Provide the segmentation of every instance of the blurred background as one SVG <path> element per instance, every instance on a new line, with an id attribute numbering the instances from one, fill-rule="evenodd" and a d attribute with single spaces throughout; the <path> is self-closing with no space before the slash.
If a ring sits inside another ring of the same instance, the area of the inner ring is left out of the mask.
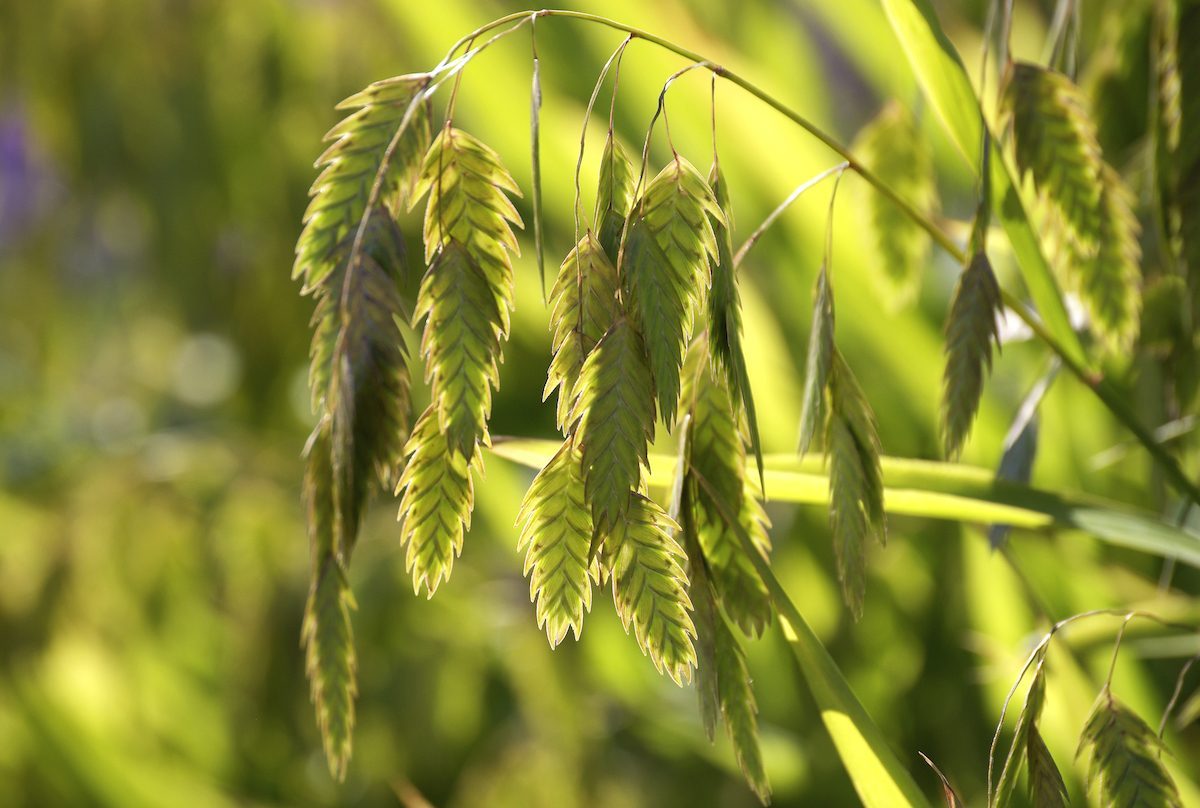
<path id="1" fill-rule="evenodd" d="M 309 302 L 290 279 L 292 252 L 322 136 L 338 119 L 334 104 L 375 79 L 431 68 L 462 33 L 521 6 L 486 0 L 53 0 L 0 2 L 0 805 L 325 805 L 584 806 L 755 805 L 725 741 L 706 742 L 692 691 L 657 676 L 599 595 L 583 636 L 552 653 L 535 623 L 512 523 L 531 472 L 490 456 L 463 556 L 433 602 L 413 597 L 397 537 L 395 501 L 376 501 L 353 563 L 361 694 L 353 763 L 342 787 L 329 778 L 310 705 L 298 640 L 309 558 L 300 505 L 301 449 L 311 424 L 306 387 Z M 839 600 L 824 509 L 770 505 L 778 575 L 930 797 L 939 787 L 916 753 L 926 752 L 972 799 L 982 794 L 991 729 L 1035 632 L 1052 616 L 1129 603 L 1195 622 L 1195 571 L 1179 571 L 1171 592 L 1158 592 L 1159 560 L 1106 548 L 1084 535 L 1015 534 L 1011 565 L 989 550 L 983 529 L 893 517 L 886 549 L 873 550 L 865 617 L 854 625 Z M 874 0 L 609 0 L 601 6 L 567 3 L 661 33 L 738 71 L 848 142 L 891 96 L 916 110 L 935 153 L 944 217 L 964 221 L 973 213 L 969 169 L 923 109 L 913 76 Z M 942 319 L 959 268 L 936 254 L 912 307 L 889 307 L 865 234 L 861 182 L 845 178 L 833 230 L 839 342 L 875 405 L 887 454 L 936 458 Z M 795 448 L 811 287 L 820 262 L 829 184 L 806 194 L 759 244 L 742 273 L 750 370 L 767 450 Z M 851 805 L 857 802 L 777 626 L 747 645 L 776 805 Z M 1171 506 L 1144 458 L 1080 386 L 1063 378 L 1047 394 L 1035 484 L 1089 491 L 1165 513 Z M 550 266 L 570 247 L 572 178 L 586 96 L 620 34 L 565 19 L 537 23 L 544 101 L 541 131 Z M 825 148 L 730 86 L 717 87 L 718 139 L 741 240 L 799 182 L 837 162 Z M 1147 2 L 1086 3 L 1080 80 L 1094 96 L 1107 158 L 1120 167 L 1136 162 L 1145 123 Z M 456 121 L 494 147 L 528 189 L 530 45 L 527 30 L 492 48 L 465 71 Z M 540 403 L 550 338 L 530 246 L 518 264 L 518 305 L 491 428 L 495 435 L 553 436 L 553 402 Z M 1069 770 L 1079 729 L 1107 665 L 1113 627 L 1100 626 L 1064 652 L 1051 681 L 1045 732 L 1060 765 Z M 1020 399 L 1046 367 L 1042 348 L 1014 341 L 1000 358 L 965 460 L 993 468 Z M 1132 631 L 1115 686 L 1154 725 L 1182 660 L 1191 654 L 1147 631 Z M 682 62 L 637 42 L 625 54 L 616 119 L 625 143 L 640 146 L 663 79 Z M 711 159 L 707 78 L 697 70 L 675 84 L 667 101 L 675 146 L 703 170 Z M 978 66 L 986 2 L 938 3 L 943 23 L 973 71 Z M 1052 3 L 1018 2 L 1013 43 L 1019 55 L 1040 56 Z M 585 211 L 602 141 L 596 124 L 584 162 Z M 1170 740 L 1182 762 L 1200 755 L 1196 730 Z"/>

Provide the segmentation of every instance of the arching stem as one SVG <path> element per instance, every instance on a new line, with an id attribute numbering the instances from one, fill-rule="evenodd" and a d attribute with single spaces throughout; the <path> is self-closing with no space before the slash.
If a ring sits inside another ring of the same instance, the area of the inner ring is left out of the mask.
<path id="1" fill-rule="evenodd" d="M 446 62 L 462 47 L 494 29 L 516 21 L 550 17 L 574 19 L 610 28 L 658 46 L 710 71 L 715 75 L 736 85 L 810 134 L 843 159 L 848 167 L 889 200 L 960 264 L 967 260 L 966 252 L 928 216 L 917 210 L 857 159 L 846 146 L 812 122 L 747 79 L 698 53 L 640 28 L 595 14 L 565 9 L 543 9 L 515 12 L 492 21 L 461 38 L 449 51 Z M 1140 423 L 1119 392 L 1102 377 L 1082 365 L 1050 333 L 1025 303 L 1006 290 L 1002 290 L 1004 304 L 1016 314 L 1050 350 L 1061 358 L 1065 367 L 1094 393 L 1115 418 L 1132 433 L 1161 467 L 1176 488 L 1194 503 L 1200 504 L 1200 489 L 1186 475 L 1176 461 L 1154 438 L 1150 431 Z M 1006 0 L 1005 41 L 1011 18 L 1011 1 Z"/>

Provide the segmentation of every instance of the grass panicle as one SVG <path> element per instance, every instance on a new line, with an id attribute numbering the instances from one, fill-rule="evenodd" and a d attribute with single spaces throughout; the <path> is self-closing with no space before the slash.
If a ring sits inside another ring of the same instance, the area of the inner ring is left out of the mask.
<path id="1" fill-rule="evenodd" d="M 986 254 L 981 251 L 975 253 L 961 274 L 957 283 L 945 326 L 945 344 L 946 364 L 943 376 L 942 419 L 942 441 L 945 455 L 950 458 L 958 457 L 968 436 L 981 400 L 985 378 L 992 368 L 993 348 L 999 346 L 999 318 L 1002 312 L 1001 291 Z"/>
<path id="2" fill-rule="evenodd" d="M 518 519 L 521 532 L 518 550 L 525 550 L 524 574 L 529 577 L 531 600 L 536 601 L 537 625 L 545 629 L 551 647 L 557 646 L 570 631 L 579 639 L 585 613 L 591 609 L 591 585 L 594 575 L 590 570 L 598 561 L 588 562 L 588 556 L 593 534 L 592 518 L 585 497 L 581 454 L 568 439 L 547 465 L 535 477 L 522 503 Z"/>
<path id="3" fill-rule="evenodd" d="M 830 524 L 833 537 L 839 577 L 845 602 L 856 619 L 861 617 L 865 595 L 866 547 L 872 537 L 883 543 L 886 536 L 879 440 L 874 415 L 861 389 L 841 354 L 835 350 L 829 376 L 830 407 L 825 439 L 830 465 Z"/>
<path id="4" fill-rule="evenodd" d="M 522 222 L 508 195 L 519 195 L 519 190 L 493 150 L 465 132 L 448 125 L 443 128 L 426 155 L 412 203 L 428 194 L 424 223 L 425 258 L 430 266 L 421 285 L 414 318 L 426 320 L 421 346 L 440 426 L 451 449 L 469 460 L 485 436 L 493 389 L 499 385 L 498 365 L 502 358 L 502 342 L 508 337 L 514 290 L 510 253 L 520 252 L 511 226 Z"/>
<path id="5" fill-rule="evenodd" d="M 1022 174 L 1030 176 L 1041 195 L 1048 199 L 1065 224 L 1069 277 L 1088 310 L 1092 328 L 1111 352 L 1128 351 L 1137 336 L 1140 302 L 1140 227 L 1132 209 L 1132 196 L 1118 173 L 1105 163 L 1083 92 L 1067 77 L 1057 72 L 1019 61 L 1011 67 L 1004 90 L 1002 106 L 1011 124 L 1016 162 Z"/>
<path id="6" fill-rule="evenodd" d="M 311 695 L 330 773 L 340 782 L 344 780 L 351 753 L 357 691 L 357 665 L 350 614 L 354 604 L 343 563 L 334 549 L 333 474 L 330 462 L 330 426 L 327 418 L 319 424 L 306 449 L 306 468 L 304 490 L 312 563 L 311 585 L 304 611 L 301 635 Z"/>
<path id="7" fill-rule="evenodd" d="M 408 460 L 397 486 L 397 494 L 401 495 L 399 518 L 401 522 L 401 545 L 406 548 L 405 565 L 413 578 L 414 592 L 419 594 L 424 589 L 430 599 L 441 583 L 449 578 L 455 558 L 461 553 L 465 531 L 469 530 L 474 502 L 473 474 L 482 472 L 482 453 L 478 446 L 468 458 L 452 447 L 439 426 L 436 406 L 432 403 L 418 419 L 406 448 Z"/>
<path id="8" fill-rule="evenodd" d="M 1017 61 L 1011 65 L 1002 93 L 1002 113 L 1011 125 L 1016 163 L 1022 175 L 1030 177 L 1041 194 L 1051 202 L 1062 216 L 1071 239 L 1088 250 L 1095 245 L 1100 224 L 1099 205 L 1102 190 L 1101 175 L 1103 161 L 1095 127 L 1088 112 L 1087 101 L 1078 87 L 1065 75 L 1031 63 Z"/>
<path id="9" fill-rule="evenodd" d="M 697 660 L 694 642 L 696 632 L 691 616 L 692 603 L 687 593 L 688 581 L 684 567 L 686 556 L 674 537 L 679 527 L 654 501 L 634 492 L 630 497 L 626 517 L 615 524 L 608 540 L 613 543 L 614 563 L 612 575 L 613 595 L 617 613 L 626 631 L 632 630 L 639 646 L 659 671 L 680 685 L 690 680 Z"/>
<path id="10" fill-rule="evenodd" d="M 690 467 L 706 478 L 721 503 L 713 502 L 714 496 L 699 494 L 692 498 L 694 525 L 710 571 L 712 583 L 727 614 L 747 634 L 759 637 L 771 620 L 773 610 L 768 593 L 751 560 L 746 556 L 736 535 L 721 519 L 721 510 L 736 514 L 740 525 L 765 559 L 770 554 L 769 523 L 756 495 L 755 484 L 747 475 L 746 431 L 740 413 L 735 408 L 726 378 L 713 364 L 707 340 L 698 337 L 690 348 L 685 369 L 680 411 L 689 415 Z"/>
<path id="11" fill-rule="evenodd" d="M 858 136 L 854 151 L 877 177 L 918 210 L 930 217 L 939 211 L 939 203 L 931 150 L 912 113 L 897 101 L 888 102 Z M 912 304 L 918 293 L 922 276 L 929 264 L 932 243 L 928 233 L 916 224 L 891 200 L 873 188 L 864 187 L 864 205 L 868 211 L 875 249 L 870 252 L 872 263 L 881 282 L 878 287 L 886 305 L 893 310 Z"/>
<path id="12" fill-rule="evenodd" d="M 675 156 L 651 182 L 633 210 L 619 268 L 630 313 L 643 337 L 656 389 L 659 409 L 665 424 L 672 427 L 679 395 L 680 373 L 696 317 L 711 281 L 711 263 L 719 259 L 716 238 L 711 221 L 725 219 L 706 180 L 683 157 Z"/>
<path id="13" fill-rule="evenodd" d="M 1161 759 L 1165 749 L 1162 741 L 1152 728 L 1135 713 L 1115 698 L 1107 685 L 1100 695 L 1082 733 L 1078 754 L 1089 754 L 1088 787 L 1097 791 L 1101 804 L 1125 806 L 1129 808 L 1182 808 L 1183 804 L 1177 788 Z"/>
<path id="14" fill-rule="evenodd" d="M 597 541 L 618 527 L 625 517 L 630 504 L 630 494 L 639 488 L 643 470 L 648 464 L 648 446 L 653 437 L 655 417 L 655 403 L 653 379 L 646 360 L 641 336 L 627 317 L 617 319 L 584 362 L 577 385 L 578 396 L 571 414 L 572 431 L 581 442 L 585 495 L 591 507 Z"/>
<path id="15" fill-rule="evenodd" d="M 717 202 L 724 214 L 724 220 L 713 219 L 712 223 L 718 247 L 718 259 L 712 267 L 712 282 L 708 297 L 708 325 L 710 348 L 713 361 L 724 375 L 734 401 L 745 415 L 749 441 L 758 466 L 760 485 L 764 478 L 762 453 L 757 416 L 742 343 L 742 314 L 732 242 L 733 217 L 727 181 L 715 161 L 709 173 L 708 181 Z"/>
<path id="16" fill-rule="evenodd" d="M 614 265 L 618 264 L 620 244 L 625 224 L 633 205 L 635 190 L 635 178 L 632 165 L 625 151 L 610 129 L 607 136 L 601 160 L 598 182 L 595 218 L 595 232 L 604 251 Z"/>
<path id="17" fill-rule="evenodd" d="M 806 360 L 799 447 L 801 455 L 807 453 L 821 434 L 827 419 L 827 395 L 828 379 L 834 355 L 834 318 L 833 295 L 826 266 L 823 264 L 818 274 L 813 299 L 813 308 Z"/>
<path id="18" fill-rule="evenodd" d="M 585 359 L 611 326 L 617 309 L 618 280 L 616 270 L 596 237 L 589 230 L 563 261 L 551 292 L 552 358 L 543 395 L 543 401 L 557 388 L 558 393 L 556 414 L 559 428 L 565 431 L 569 426 L 571 410 L 576 399 L 576 387 Z"/>

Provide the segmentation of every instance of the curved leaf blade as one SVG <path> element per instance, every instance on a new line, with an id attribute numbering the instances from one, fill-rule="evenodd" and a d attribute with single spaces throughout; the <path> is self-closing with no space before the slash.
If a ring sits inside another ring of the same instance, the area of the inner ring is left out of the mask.
<path id="1" fill-rule="evenodd" d="M 1174 526 L 1155 515 L 1120 503 L 1086 495 L 1049 491 L 1015 482 L 997 479 L 993 470 L 960 464 L 891 457 L 881 457 L 885 505 L 889 514 L 984 524 L 999 522 L 1030 530 L 1054 528 L 1080 530 L 1109 544 L 1174 559 L 1200 569 L 1200 533 Z M 773 501 L 826 506 L 829 501 L 828 473 L 821 458 L 798 458 L 790 454 L 768 454 L 764 456 Z M 555 441 L 498 438 L 491 451 L 501 457 L 539 470 L 559 447 Z M 647 481 L 652 488 L 665 489 L 671 485 L 671 457 L 657 454 L 648 456 L 653 470 Z"/>

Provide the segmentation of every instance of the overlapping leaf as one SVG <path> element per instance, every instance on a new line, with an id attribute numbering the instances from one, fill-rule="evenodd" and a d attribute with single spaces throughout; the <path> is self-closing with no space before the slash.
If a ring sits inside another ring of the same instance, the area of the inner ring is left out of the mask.
<path id="1" fill-rule="evenodd" d="M 725 376 L 717 374 L 711 364 L 706 339 L 697 339 L 690 350 L 685 370 L 680 410 L 690 414 L 690 463 L 709 484 L 713 493 L 700 492 L 694 498 L 694 518 L 699 541 L 711 571 L 712 581 L 729 616 L 747 634 L 760 635 L 771 619 L 772 609 L 768 593 L 751 560 L 745 555 L 735 532 L 724 524 L 720 511 L 736 515 L 739 523 L 764 558 L 769 556 L 770 546 L 766 516 L 755 495 L 753 482 L 746 477 L 745 434 L 741 420 L 736 414 Z"/>
<path id="2" fill-rule="evenodd" d="M 679 395 L 680 372 L 697 313 L 711 279 L 710 262 L 718 260 L 718 250 L 711 220 L 723 221 L 724 216 L 706 181 L 687 160 L 677 156 L 654 178 L 632 214 L 619 268 L 631 313 L 644 339 L 663 421 L 672 426 Z"/>
<path id="3" fill-rule="evenodd" d="M 568 439 L 547 465 L 535 477 L 521 505 L 518 522 L 522 527 L 518 550 L 525 550 L 524 574 L 529 576 L 531 600 L 536 600 L 536 616 L 539 627 L 544 627 L 551 646 L 557 646 L 570 630 L 579 639 L 585 613 L 591 609 L 591 583 L 594 576 L 590 568 L 599 564 L 595 560 L 589 565 L 588 556 L 593 534 L 592 518 L 585 497 L 581 454 Z"/>
<path id="4" fill-rule="evenodd" d="M 347 556 L 357 533 L 358 515 L 365 502 L 371 477 L 390 489 L 399 475 L 410 424 L 410 380 L 405 345 L 399 325 L 405 318 L 407 308 L 398 294 L 393 276 L 365 251 L 350 281 L 343 313 L 344 323 L 333 352 L 332 405 L 332 466 L 335 479 L 334 500 L 338 517 L 338 552 Z M 321 302 L 332 305 L 332 295 Z"/>
<path id="5" fill-rule="evenodd" d="M 351 753 L 357 691 L 356 666 L 350 612 L 354 605 L 342 562 L 334 550 L 333 473 L 330 463 L 330 427 L 327 419 L 320 423 L 306 451 L 306 471 L 304 489 L 312 563 L 312 580 L 304 614 L 302 636 L 311 695 L 330 771 L 338 781 L 344 779 Z"/>
<path id="6" fill-rule="evenodd" d="M 304 277 L 305 291 L 316 290 L 337 267 L 339 245 L 359 228 L 381 165 L 383 173 L 379 199 L 395 216 L 404 208 L 410 196 L 420 162 L 431 140 L 427 107 L 417 97 L 430 81 L 428 74 L 414 74 L 379 81 L 340 103 L 338 109 L 355 109 L 324 137 L 332 143 L 315 163 L 322 170 L 309 192 L 312 198 L 304 217 L 304 228 L 297 244 L 293 277 Z M 394 140 L 394 145 L 385 166 L 384 159 Z"/>
<path id="7" fill-rule="evenodd" d="M 455 558 L 461 553 L 465 531 L 469 529 L 474 501 L 472 473 L 482 471 L 482 455 L 477 446 L 468 458 L 451 447 L 440 429 L 435 405 L 431 404 L 418 420 L 406 447 L 408 461 L 397 487 L 397 493 L 402 495 L 399 511 L 401 523 L 401 544 L 406 547 L 406 570 L 412 573 L 415 593 L 423 589 L 432 597 L 440 583 L 449 578 Z"/>
<path id="8" fill-rule="evenodd" d="M 975 253 L 960 275 L 946 322 L 946 365 L 944 374 L 942 410 L 942 430 L 944 450 L 947 457 L 955 457 L 959 454 L 969 432 L 979 406 L 985 377 L 992 367 L 993 345 L 999 346 L 998 318 L 1002 309 L 1001 291 L 985 252 L 980 251 Z"/>
<path id="9" fill-rule="evenodd" d="M 338 779 L 344 777 L 354 719 L 355 661 L 349 613 L 354 603 L 345 576 L 372 476 L 389 488 L 399 473 L 410 424 L 409 378 L 403 328 L 410 308 L 399 290 L 404 278 L 403 243 L 394 217 L 410 197 L 420 159 L 431 139 L 427 111 L 419 96 L 430 78 L 424 74 L 381 81 L 341 103 L 338 109 L 355 109 L 325 137 L 332 143 L 316 162 L 321 172 L 310 192 L 312 197 L 297 246 L 293 276 L 304 278 L 304 292 L 316 294 L 309 380 L 314 411 L 322 417 L 307 450 L 306 502 L 313 557 L 312 584 L 302 632 L 313 699 L 331 770 Z"/>
<path id="10" fill-rule="evenodd" d="M 860 133 L 854 152 L 878 178 L 921 213 L 931 217 L 938 211 L 938 199 L 931 151 L 927 141 L 920 133 L 910 111 L 894 99 L 887 103 L 871 123 Z M 879 286 L 887 304 L 894 308 L 910 304 L 919 289 L 921 275 L 929 261 L 931 244 L 930 236 L 892 201 L 872 188 L 863 187 L 876 249 L 871 252 L 872 261 L 882 282 Z"/>
<path id="11" fill-rule="evenodd" d="M 484 436 L 491 407 L 491 391 L 497 384 L 502 342 L 508 336 L 513 298 L 513 276 L 510 255 L 519 249 L 510 224 L 520 224 L 520 218 L 507 195 L 520 192 L 494 151 L 465 132 L 446 125 L 427 152 L 413 202 L 428 194 L 424 223 L 425 257 L 430 266 L 422 283 L 414 318 L 426 318 L 422 347 L 439 421 L 450 448 L 469 459 Z"/>
<path id="12" fill-rule="evenodd" d="M 410 206 L 428 194 L 424 223 L 424 239 L 427 262 L 443 244 L 453 240 L 465 245 L 484 269 L 485 275 L 495 283 L 497 297 L 507 302 L 511 301 L 511 253 L 519 254 L 519 247 L 511 225 L 522 226 L 522 221 L 508 195 L 522 196 L 520 190 L 494 150 L 469 134 L 450 125 L 442 129 L 425 156 Z"/>
<path id="13" fill-rule="evenodd" d="M 715 648 L 719 699 L 721 710 L 739 765 L 752 788 L 764 804 L 769 803 L 770 791 L 758 741 L 757 708 L 742 646 L 719 614 L 716 623 Z"/>
<path id="14" fill-rule="evenodd" d="M 616 298 L 618 283 L 616 269 L 591 231 L 585 234 L 563 262 L 551 292 L 552 310 L 551 318 L 553 355 L 543 396 L 543 400 L 558 388 L 557 419 L 560 429 L 566 430 L 575 396 L 575 388 L 585 359 L 612 324 L 617 307 Z"/>
<path id="15" fill-rule="evenodd" d="M 690 613 L 692 605 L 687 593 L 688 581 L 684 568 L 685 553 L 672 536 L 679 528 L 658 504 L 635 492 L 630 497 L 626 517 L 615 524 L 606 542 L 611 542 L 615 558 L 612 576 L 614 604 L 626 631 L 632 630 L 640 647 L 659 671 L 665 673 L 678 684 L 690 679 L 697 660 L 694 642 L 696 632 Z"/>
<path id="16" fill-rule="evenodd" d="M 1182 808 L 1183 804 L 1177 788 L 1161 759 L 1164 749 L 1162 740 L 1138 715 L 1117 700 L 1106 686 L 1085 726 L 1078 753 L 1088 752 L 1090 757 L 1088 787 L 1097 789 L 1102 804 L 1135 808 Z"/>
<path id="17" fill-rule="evenodd" d="M 769 802 L 770 789 L 762 759 L 757 724 L 757 707 L 743 649 L 738 639 L 730 629 L 717 603 L 706 569 L 706 560 L 694 535 L 686 536 L 691 584 L 689 591 L 693 602 L 697 632 L 696 643 L 699 655 L 696 677 L 697 689 L 700 695 L 702 717 L 709 740 L 713 739 L 718 718 L 724 721 L 735 755 L 748 783 L 765 805 Z M 691 507 L 693 503 L 687 502 L 683 507 Z"/>
<path id="18" fill-rule="evenodd" d="M 358 110 L 333 129 L 327 139 L 335 141 L 317 162 L 324 168 L 312 191 L 313 196 L 297 248 L 296 275 L 305 277 L 305 291 L 316 294 L 309 378 L 314 411 L 332 416 L 329 448 L 335 484 L 332 489 L 336 553 L 347 558 L 356 536 L 360 512 L 366 501 L 372 474 L 389 488 L 398 472 L 409 423 L 409 371 L 400 323 L 407 320 L 409 307 L 397 290 L 404 276 L 403 241 L 388 206 L 397 206 L 411 188 L 417 158 L 413 154 L 429 142 L 428 126 L 423 107 L 416 99 L 426 79 L 415 75 L 375 84 L 342 104 Z M 377 175 L 382 176 L 380 202 L 367 213 L 367 206 Z"/>
<path id="19" fill-rule="evenodd" d="M 493 388 L 498 386 L 502 338 L 502 302 L 497 299 L 493 287 L 470 251 L 458 241 L 450 241 L 438 251 L 423 280 L 415 313 L 417 319 L 426 318 L 420 352 L 426 361 L 426 379 L 431 382 L 439 426 L 449 447 L 464 457 L 470 457 L 486 433 L 486 425 L 491 409 Z"/>
<path id="20" fill-rule="evenodd" d="M 861 616 L 865 591 L 866 545 L 873 536 L 881 542 L 885 539 L 882 473 L 880 463 L 880 446 L 873 413 L 861 389 L 845 361 L 835 349 L 829 377 L 830 411 L 826 428 L 826 443 L 830 466 L 830 521 L 839 576 L 845 601 L 856 619 Z"/>
<path id="21" fill-rule="evenodd" d="M 313 333 L 310 349 L 309 383 L 312 411 L 317 414 L 332 410 L 332 403 L 328 407 L 334 371 L 333 358 L 342 324 L 341 302 L 345 288 L 345 271 L 356 234 L 351 233 L 344 238 L 333 255 L 334 267 L 315 291 L 317 304 L 310 322 Z M 366 271 L 376 276 L 382 272 L 390 276 L 397 287 L 404 287 L 406 276 L 405 247 L 402 234 L 394 219 L 381 207 L 376 207 L 366 222 L 361 246 L 360 263 L 369 265 Z M 383 301 L 403 321 L 407 322 L 410 305 L 400 292 L 383 291 Z M 360 299 L 361 292 L 372 290 L 376 285 L 370 278 L 364 283 L 355 278 L 355 288 L 349 291 L 360 293 L 347 301 L 347 308 L 372 306 L 372 301 Z M 379 337 L 392 337 L 385 328 Z"/>
<path id="22" fill-rule="evenodd" d="M 632 166 L 625 152 L 610 130 L 607 137 L 600 167 L 595 218 L 595 229 L 602 248 L 613 264 L 617 265 L 622 232 L 634 201 L 635 183 Z"/>
<path id="23" fill-rule="evenodd" d="M 643 467 L 647 465 L 648 444 L 653 437 L 655 414 L 654 386 L 640 335 L 632 323 L 624 316 L 617 319 L 584 362 L 576 388 L 577 398 L 571 414 L 572 431 L 581 443 L 586 498 L 590 503 L 596 534 L 601 536 L 616 528 L 625 516 L 630 504 L 630 492 L 638 489 Z"/>

